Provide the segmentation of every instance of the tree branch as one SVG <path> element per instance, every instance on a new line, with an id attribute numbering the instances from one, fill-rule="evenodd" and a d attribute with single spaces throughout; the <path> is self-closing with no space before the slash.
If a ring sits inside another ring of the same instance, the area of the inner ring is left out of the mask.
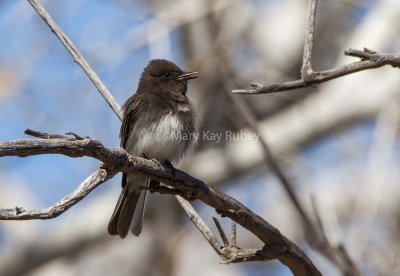
<path id="1" fill-rule="evenodd" d="M 35 10 L 42 18 L 52 31 L 57 37 L 68 51 L 73 57 L 75 62 L 78 63 L 83 70 L 112 109 L 118 117 L 122 120 L 122 113 L 119 106 L 112 95 L 105 86 L 94 71 L 92 70 L 90 66 L 82 56 L 79 51 L 66 35 L 64 33 L 58 25 L 51 17 L 42 5 L 35 0 L 27 0 Z"/>
<path id="2" fill-rule="evenodd" d="M 0 220 L 46 219 L 58 216 L 82 199 L 96 187 L 119 172 L 134 173 L 144 175 L 184 192 L 190 191 L 199 199 L 216 210 L 220 214 L 228 217 L 256 235 L 266 245 L 260 250 L 245 250 L 228 248 L 221 245 L 211 232 L 201 231 L 208 235 L 207 241 L 213 240 L 212 245 L 214 249 L 222 258 L 224 262 L 278 259 L 290 268 L 295 275 L 322 275 L 300 248 L 284 236 L 273 226 L 239 202 L 225 194 L 207 185 L 201 181 L 177 169 L 174 174 L 169 167 L 154 160 L 149 160 L 129 155 L 123 148 L 107 148 L 98 141 L 90 138 L 79 139 L 75 138 L 62 138 L 58 135 L 49 135 L 45 137 L 58 137 L 46 139 L 22 139 L 14 141 L 0 143 L 0 157 L 9 156 L 18 156 L 23 157 L 41 154 L 60 154 L 72 157 L 80 157 L 85 156 L 94 158 L 102 162 L 100 168 L 86 180 L 71 194 L 49 208 L 29 211 L 21 207 L 10 209 L 0 209 Z M 195 222 L 196 226 L 200 227 L 204 222 Z M 200 219 L 191 215 L 191 219 Z"/>
<path id="3" fill-rule="evenodd" d="M 229 244 L 229 242 L 225 233 L 222 227 L 217 218 L 213 217 L 213 220 L 217 228 L 224 245 L 224 246 L 228 246 Z"/>
<path id="4" fill-rule="evenodd" d="M 251 89 L 235 90 L 231 91 L 234 93 L 241 94 L 262 94 L 287 91 L 301 88 L 310 87 L 337 78 L 354 73 L 365 70 L 377 68 L 387 65 L 389 65 L 395 68 L 400 68 L 400 55 L 382 54 L 364 48 L 364 51 L 350 49 L 344 52 L 345 55 L 361 58 L 361 61 L 355 62 L 336 68 L 320 71 L 312 71 L 311 60 L 313 45 L 315 25 L 316 18 L 317 0 L 309 0 L 309 6 L 307 19 L 306 32 L 304 46 L 303 61 L 301 71 L 301 79 L 293 81 L 285 82 L 280 84 L 264 85 L 255 83 L 251 84 Z"/>
<path id="5" fill-rule="evenodd" d="M 303 62 L 302 66 L 301 73 L 303 79 L 307 79 L 312 73 L 313 72 L 311 62 L 313 46 L 316 16 L 317 6 L 317 1 L 311 0 L 310 0 L 309 5 L 307 17 L 307 24 L 306 29 L 304 49 L 303 56 Z"/>
<path id="6" fill-rule="evenodd" d="M 94 84 L 99 92 L 101 94 L 108 104 L 119 118 L 121 121 L 123 115 L 120 107 L 106 87 L 98 77 L 94 71 L 79 52 L 77 49 L 69 39 L 63 32 L 56 22 L 55 22 L 47 12 L 42 5 L 35 0 L 28 0 L 29 2 L 35 10 L 42 18 L 52 31 L 57 37 L 68 51 L 73 57 L 74 61 L 78 63 L 89 78 Z M 191 204 L 183 204 L 184 200 L 176 196 L 177 199 L 181 206 L 185 210 L 186 214 L 190 212 L 193 217 L 198 219 L 192 219 L 192 222 L 195 223 L 201 219 L 194 209 L 187 207 Z M 205 230 L 211 231 L 208 226 L 204 227 L 199 227 L 199 225 L 195 226 L 201 231 Z M 203 236 L 207 238 L 208 237 L 206 233 L 202 232 Z M 208 240 L 209 244 L 212 241 Z M 41 137 L 43 138 L 50 138 L 48 137 Z M 35 136 L 40 137 L 42 136 Z"/>
<path id="7" fill-rule="evenodd" d="M 91 192 L 95 188 L 114 176 L 118 171 L 111 171 L 100 168 L 93 173 L 83 182 L 70 194 L 66 196 L 56 203 L 51 206 L 47 208 L 34 210 L 26 210 L 22 207 L 17 207 L 10 209 L 0 209 L 0 220 L 21 220 L 44 219 L 51 219 L 57 217 L 79 202 Z"/>

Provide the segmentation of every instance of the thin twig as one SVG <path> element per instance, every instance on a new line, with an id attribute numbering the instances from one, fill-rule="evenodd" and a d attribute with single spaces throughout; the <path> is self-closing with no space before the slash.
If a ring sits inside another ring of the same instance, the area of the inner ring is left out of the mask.
<path id="1" fill-rule="evenodd" d="M 318 232 L 318 237 L 311 237 L 307 238 L 311 241 L 311 245 L 322 253 L 330 260 L 342 271 L 344 275 L 352 275 L 356 276 L 361 274 L 357 266 L 348 253 L 343 243 L 341 243 L 336 246 L 332 245 L 326 233 L 325 228 L 318 210 L 316 202 L 314 197 L 311 197 L 311 201 L 313 210 L 315 215 L 319 231 Z"/>
<path id="2" fill-rule="evenodd" d="M 329 243 L 329 240 L 326 234 L 325 228 L 323 224 L 322 220 L 317 207 L 316 204 L 315 198 L 313 195 L 311 198 L 311 205 L 314 213 L 316 224 L 319 230 L 318 232 L 321 233 L 321 234 L 318 239 L 317 239 L 314 237 L 313 236 L 313 240 L 322 240 L 324 244 L 325 243 Z"/>
<path id="3" fill-rule="evenodd" d="M 82 56 L 78 50 L 70 40 L 64 33 L 58 25 L 51 17 L 41 4 L 34 0 L 27 0 L 35 10 L 42 18 L 52 31 L 58 38 L 64 46 L 73 57 L 75 62 L 78 63 L 83 70 L 112 109 L 118 117 L 122 120 L 122 113 L 119 106 L 112 95 L 94 71 Z"/>
<path id="4" fill-rule="evenodd" d="M 301 72 L 302 78 L 307 81 L 311 74 L 313 73 L 311 61 L 312 55 L 314 37 L 315 23 L 316 19 L 317 1 L 315 0 L 309 0 L 309 5 L 307 18 L 307 22 L 305 38 L 303 57 L 303 62 Z"/>
<path id="5" fill-rule="evenodd" d="M 279 84 L 266 85 L 251 83 L 251 89 L 234 90 L 231 92 L 238 94 L 262 94 L 287 91 L 301 88 L 312 87 L 318 84 L 350 74 L 365 70 L 377 68 L 387 65 L 389 65 L 395 68 L 400 68 L 400 55 L 385 54 L 381 54 L 366 48 L 362 51 L 358 50 L 350 49 L 344 52 L 345 55 L 361 58 L 361 61 L 355 62 L 335 68 L 322 71 L 312 71 L 311 61 L 314 37 L 315 24 L 316 20 L 317 0 L 309 0 L 309 6 L 307 18 L 306 32 L 304 46 L 303 61 L 301 71 L 301 79 L 293 81 L 286 82 Z"/>
<path id="6" fill-rule="evenodd" d="M 221 250 L 223 247 L 211 230 L 207 225 L 197 213 L 193 207 L 189 202 L 178 196 L 176 196 L 177 199 L 180 204 L 185 207 L 184 209 L 187 214 L 193 223 L 203 235 L 217 254 L 222 257 L 225 258 L 224 254 Z"/>
<path id="7" fill-rule="evenodd" d="M 230 246 L 237 247 L 237 225 L 235 221 L 231 221 L 231 233 L 230 242 Z"/>
<path id="8" fill-rule="evenodd" d="M 359 57 L 362 57 L 362 61 L 354 62 L 337 68 L 316 72 L 314 71 L 311 75 L 307 77 L 307 80 L 302 79 L 279 84 L 265 85 L 253 84 L 252 89 L 238 90 L 234 90 L 231 92 L 238 94 L 262 94 L 287 91 L 307 87 L 311 87 L 324 82 L 360 71 L 377 68 L 387 65 L 390 65 L 395 68 L 400 68 L 400 56 L 398 55 L 384 54 L 376 53 L 372 56 L 367 54 L 361 55 L 362 51 L 350 49 L 345 52 L 345 55 L 354 56 L 358 53 Z"/>
<path id="9" fill-rule="evenodd" d="M 106 170 L 102 168 L 100 168 L 93 173 L 83 182 L 70 194 L 66 196 L 54 204 L 47 208 L 34 210 L 27 210 L 22 207 L 16 207 L 12 209 L 0 209 L 0 220 L 21 220 L 44 219 L 51 219 L 56 217 L 60 215 L 79 202 L 85 197 L 93 190 L 100 185 L 115 175 L 115 173 Z"/>
<path id="10" fill-rule="evenodd" d="M 27 129 L 23 132 L 26 134 L 30 136 L 39 138 L 44 139 L 51 139 L 56 138 L 67 139 L 68 137 L 64 135 L 57 135 L 36 131 L 29 129 Z"/>
<path id="11" fill-rule="evenodd" d="M 229 246 L 229 242 L 225 233 L 222 227 L 217 218 L 213 217 L 213 220 L 217 228 L 221 238 L 224 244 L 224 246 Z"/>

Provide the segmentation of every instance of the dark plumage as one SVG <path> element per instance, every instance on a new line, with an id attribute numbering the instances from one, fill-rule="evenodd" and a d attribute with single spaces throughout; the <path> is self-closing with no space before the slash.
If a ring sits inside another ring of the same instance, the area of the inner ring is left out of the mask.
<path id="1" fill-rule="evenodd" d="M 196 132 L 195 118 L 191 103 L 186 96 L 187 86 L 187 80 L 197 77 L 197 72 L 188 73 L 183 71 L 173 63 L 166 60 L 151 60 L 142 73 L 136 93 L 127 100 L 123 106 L 124 115 L 120 132 L 121 146 L 127 150 L 130 154 L 151 159 L 155 158 L 161 162 L 174 163 L 178 162 L 186 152 L 193 141 L 185 138 L 190 137 Z M 130 227 L 133 234 L 137 236 L 141 233 L 146 191 L 140 191 L 140 186 L 148 186 L 150 179 L 140 176 L 123 174 L 122 181 L 122 191 L 108 226 L 108 232 L 112 235 L 118 235 L 122 238 L 126 237 Z"/>

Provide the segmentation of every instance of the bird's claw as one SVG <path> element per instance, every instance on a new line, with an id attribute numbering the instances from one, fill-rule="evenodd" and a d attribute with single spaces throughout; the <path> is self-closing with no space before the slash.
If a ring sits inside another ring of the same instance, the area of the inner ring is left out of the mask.
<path id="1" fill-rule="evenodd" d="M 164 162 L 166 166 L 170 169 L 173 177 L 175 178 L 176 176 L 176 170 L 172 163 L 168 160 L 164 160 L 166 161 Z"/>

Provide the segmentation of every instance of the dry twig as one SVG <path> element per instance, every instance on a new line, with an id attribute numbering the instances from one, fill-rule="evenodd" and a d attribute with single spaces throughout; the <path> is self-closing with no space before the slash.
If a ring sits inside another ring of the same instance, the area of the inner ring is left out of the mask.
<path id="1" fill-rule="evenodd" d="M 225 233 L 222 227 L 217 218 L 213 217 L 213 220 L 217 228 L 222 240 L 224 244 L 224 246 L 228 246 L 229 244 L 229 242 Z"/>
<path id="2" fill-rule="evenodd" d="M 400 55 L 383 54 L 364 48 L 364 51 L 349 49 L 343 54 L 350 56 L 361 58 L 361 61 L 350 63 L 337 68 L 330 69 L 322 71 L 313 71 L 311 65 L 311 61 L 313 45 L 317 4 L 317 0 L 309 0 L 309 6 L 305 38 L 303 60 L 301 72 L 301 79 L 287 82 L 279 84 L 265 85 L 253 83 L 250 89 L 233 90 L 232 93 L 243 94 L 262 94 L 287 91 L 301 88 L 310 87 L 337 78 L 360 71 L 377 68 L 387 65 L 390 65 L 395 68 L 400 68 Z"/>
<path id="3" fill-rule="evenodd" d="M 70 40 L 64 33 L 58 25 L 51 17 L 41 4 L 34 0 L 27 0 L 50 28 L 53 33 L 57 36 L 64 46 L 73 57 L 75 62 L 78 63 L 93 83 L 112 109 L 121 120 L 122 118 L 122 112 L 120 112 L 119 106 L 112 95 L 105 86 L 94 71 L 92 70 L 90 66 L 82 56 L 78 50 Z"/>

